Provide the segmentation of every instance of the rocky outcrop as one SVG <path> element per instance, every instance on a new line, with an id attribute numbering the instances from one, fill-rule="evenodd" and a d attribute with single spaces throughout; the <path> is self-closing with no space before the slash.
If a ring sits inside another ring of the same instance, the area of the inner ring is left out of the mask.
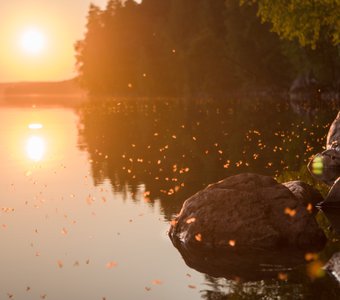
<path id="1" fill-rule="evenodd" d="M 327 137 L 326 146 L 326 150 L 322 152 L 315 155 L 308 165 L 308 168 L 313 177 L 329 185 L 333 185 L 331 189 L 325 200 L 321 204 L 322 207 L 340 207 L 340 179 L 339 181 L 340 173 L 340 111 L 339 111 L 336 118 L 331 125 Z"/>
<path id="2" fill-rule="evenodd" d="M 340 152 L 334 149 L 329 149 L 317 154 L 313 158 L 309 163 L 307 167 L 314 178 L 323 182 L 330 186 L 333 184 L 340 175 Z"/>
<path id="3" fill-rule="evenodd" d="M 340 282 L 340 254 L 339 252 L 334 254 L 324 267 L 324 269 L 328 271 L 331 275 L 333 275 L 338 282 Z"/>
<path id="4" fill-rule="evenodd" d="M 217 183 L 211 185 L 186 200 L 179 215 L 172 223 L 169 234 L 175 245 L 181 244 L 185 246 L 201 246 L 215 248 L 229 248 L 248 249 L 252 247 L 258 249 L 299 248 L 308 248 L 322 246 L 325 241 L 324 233 L 317 225 L 312 212 L 313 205 L 323 200 L 322 196 L 310 186 L 301 182 L 291 182 L 284 184 L 280 184 L 270 177 L 247 173 L 229 177 Z"/>
<path id="5" fill-rule="evenodd" d="M 338 178 L 334 183 L 331 188 L 325 200 L 318 205 L 324 209 L 329 208 L 340 208 L 340 178 Z"/>
<path id="6" fill-rule="evenodd" d="M 339 153 L 340 151 L 340 111 L 339 111 L 329 130 L 327 137 L 326 148 L 329 149 L 333 148 L 334 149 L 338 150 Z"/>
<path id="7" fill-rule="evenodd" d="M 315 155 L 308 165 L 308 168 L 310 172 L 315 178 L 324 182 L 329 185 L 332 185 L 336 179 L 340 176 L 340 110 L 337 116 L 331 125 L 327 137 L 326 146 L 326 150 L 322 152 Z"/>

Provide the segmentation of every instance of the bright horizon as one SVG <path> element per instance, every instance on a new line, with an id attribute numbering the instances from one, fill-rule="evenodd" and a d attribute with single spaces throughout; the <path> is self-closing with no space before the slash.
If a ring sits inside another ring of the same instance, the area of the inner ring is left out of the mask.
<path id="1" fill-rule="evenodd" d="M 22 1 L 16 0 L 8 1 L 0 0 L 0 82 L 45 81 L 57 81 L 66 80 L 72 78 L 76 75 L 74 45 L 76 41 L 83 38 L 85 32 L 86 18 L 89 6 L 91 2 L 103 8 L 106 4 L 108 0 L 78 0 L 70 1 L 62 0 L 56 1 L 32 0 Z"/>

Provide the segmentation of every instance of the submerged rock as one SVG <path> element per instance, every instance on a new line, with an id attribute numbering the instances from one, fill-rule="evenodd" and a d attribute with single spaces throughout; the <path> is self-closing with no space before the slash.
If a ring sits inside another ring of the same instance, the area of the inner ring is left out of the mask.
<path id="1" fill-rule="evenodd" d="M 226 247 L 236 247 L 242 249 L 251 247 L 259 249 L 278 249 L 282 247 L 295 248 L 306 248 L 323 246 L 325 241 L 324 233 L 318 226 L 312 213 L 313 205 L 323 200 L 321 195 L 309 185 L 298 181 L 280 184 L 271 177 L 254 174 L 247 173 L 229 177 L 217 183 L 211 185 L 186 200 L 179 215 L 172 223 L 169 234 L 175 245 L 181 244 L 185 246 L 202 246 L 215 248 Z"/>

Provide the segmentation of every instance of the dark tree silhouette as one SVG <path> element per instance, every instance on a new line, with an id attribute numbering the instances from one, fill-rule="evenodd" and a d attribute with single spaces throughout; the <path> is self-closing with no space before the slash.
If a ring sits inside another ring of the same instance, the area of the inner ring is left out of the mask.
<path id="1" fill-rule="evenodd" d="M 89 10 L 85 37 L 75 44 L 78 71 L 80 83 L 94 95 L 125 96 L 147 96 L 211 98 L 221 98 L 235 91 L 256 90 L 279 88 L 287 88 L 294 77 L 303 72 L 311 71 L 326 85 L 336 82 L 339 75 L 340 58 L 336 47 L 320 37 L 318 41 L 319 45 L 316 49 L 304 48 L 296 42 L 283 41 L 275 34 L 270 32 L 270 26 L 261 23 L 255 6 L 244 5 L 240 6 L 238 0 L 184 0 L 145 0 L 138 4 L 134 1 L 109 0 L 104 10 L 91 3 Z"/>

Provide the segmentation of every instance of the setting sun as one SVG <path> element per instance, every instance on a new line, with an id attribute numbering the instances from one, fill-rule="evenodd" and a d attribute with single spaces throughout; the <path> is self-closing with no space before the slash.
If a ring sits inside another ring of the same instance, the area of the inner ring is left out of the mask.
<path id="1" fill-rule="evenodd" d="M 46 37 L 43 32 L 39 29 L 37 28 L 29 28 L 24 31 L 21 35 L 20 40 L 20 44 L 21 48 L 24 52 L 28 54 L 35 55 L 42 53 L 46 47 Z"/>

